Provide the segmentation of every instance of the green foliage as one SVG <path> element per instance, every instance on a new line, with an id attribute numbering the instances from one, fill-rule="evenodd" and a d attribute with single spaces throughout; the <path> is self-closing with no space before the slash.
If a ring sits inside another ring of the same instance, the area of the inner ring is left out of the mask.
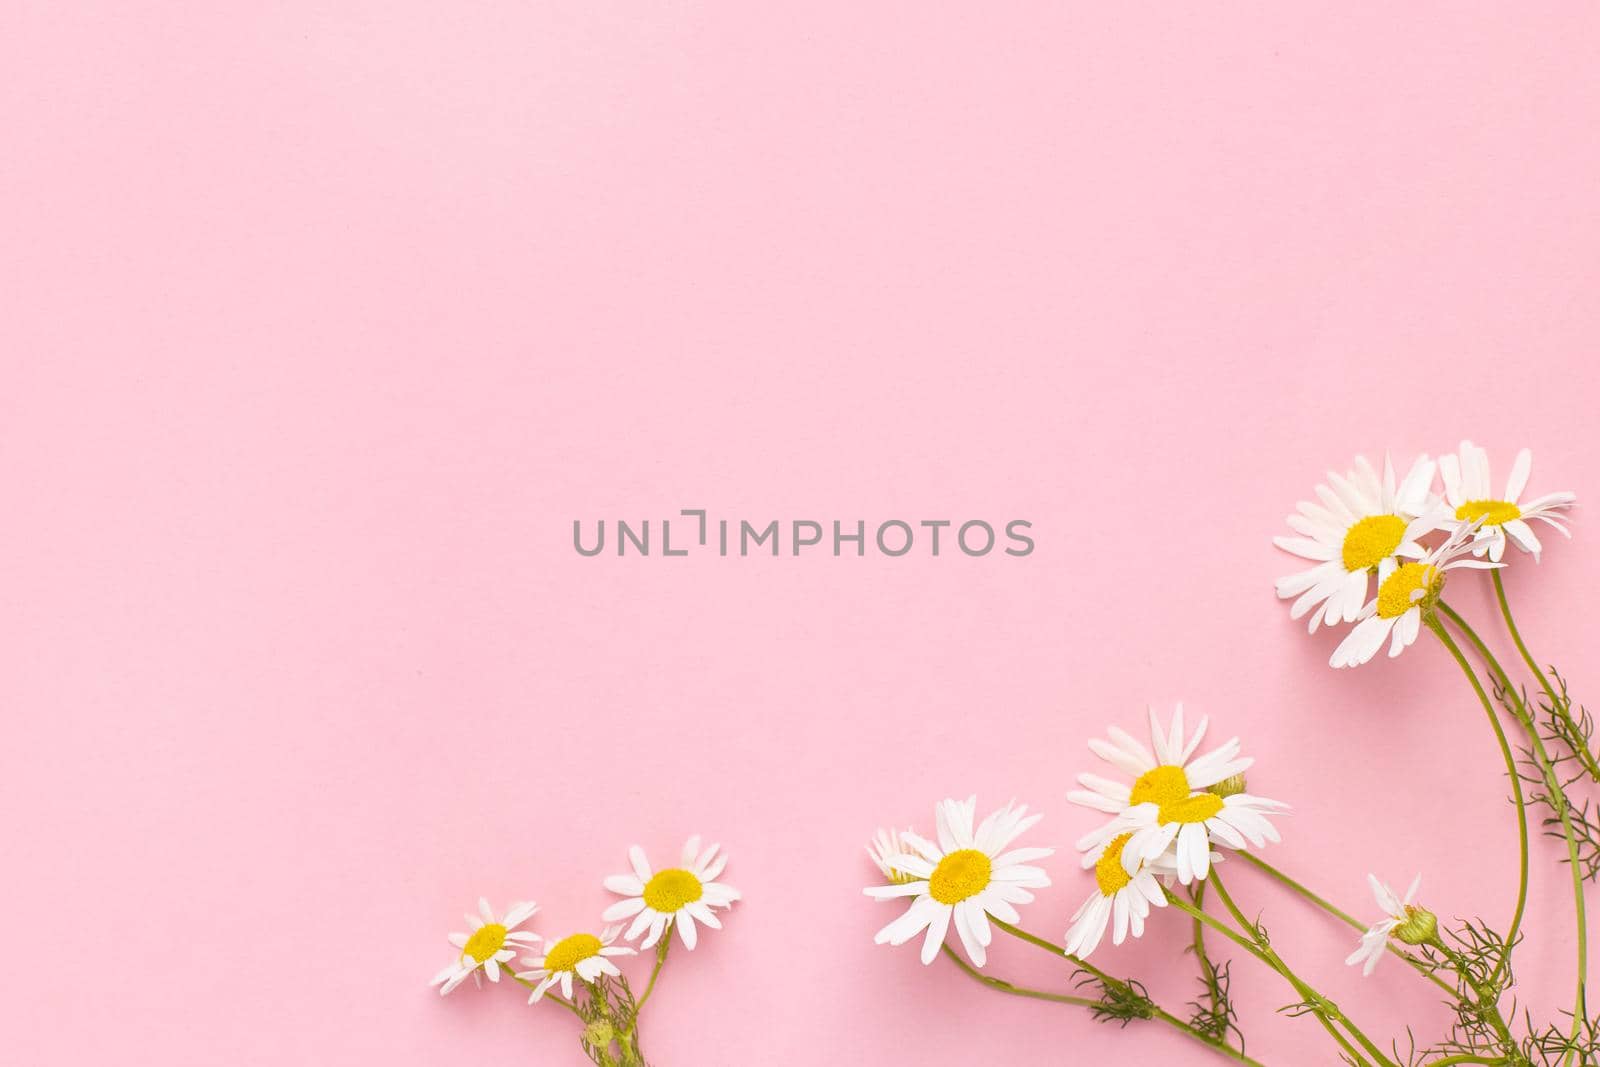
<path id="1" fill-rule="evenodd" d="M 1468 921 L 1444 932 L 1449 941 L 1422 947 L 1420 956 L 1435 974 L 1454 979 L 1458 995 L 1447 1003 L 1454 1015 L 1447 1037 L 1422 1053 L 1427 1058 L 1474 1054 L 1516 1067 L 1527 1062 L 1500 1009 L 1501 999 L 1514 983 L 1511 960 L 1513 950 L 1522 937 L 1508 944 L 1504 937 L 1480 921 Z M 1510 1015 L 1515 1015 L 1514 1001 Z"/>
<path id="2" fill-rule="evenodd" d="M 1573 713 L 1564 678 L 1556 674 L 1557 699 L 1538 702 L 1539 715 L 1529 724 L 1545 747 L 1548 764 L 1542 764 L 1532 747 L 1519 747 L 1519 776 L 1528 785 L 1527 802 L 1530 807 L 1545 809 L 1539 821 L 1544 835 L 1566 841 L 1563 815 L 1570 822 L 1578 867 L 1586 881 L 1600 877 L 1600 811 L 1587 799 L 1574 796 L 1574 786 L 1591 779 L 1588 761 L 1593 759 L 1588 748 L 1593 732 L 1593 719 L 1584 707 Z M 1493 697 L 1516 718 L 1521 719 L 1521 709 L 1529 707 L 1525 692 L 1513 693 L 1496 682 Z"/>
<path id="3" fill-rule="evenodd" d="M 1551 749 L 1552 760 L 1558 764 L 1569 762 L 1580 764 L 1591 777 L 1600 780 L 1600 773 L 1593 751 L 1594 719 L 1582 704 L 1575 711 L 1565 677 L 1552 665 L 1549 669 L 1549 677 L 1553 680 L 1554 694 L 1543 694 L 1539 702 L 1540 720 Z"/>
<path id="4" fill-rule="evenodd" d="M 1094 994 L 1096 1002 L 1090 1009 L 1093 1019 L 1102 1022 L 1115 1022 L 1124 1027 L 1134 1019 L 1149 1020 L 1157 1014 L 1157 1007 L 1141 983 L 1133 979 L 1109 979 L 1081 969 L 1074 972 L 1073 984 L 1079 991 Z"/>
<path id="5" fill-rule="evenodd" d="M 593 984 L 587 986 L 587 996 L 575 999 L 575 1006 L 585 1025 L 580 1037 L 581 1046 L 591 1062 L 602 1067 L 647 1067 L 638 1047 L 638 1005 L 626 977 L 611 978 L 602 974 Z"/>
<path id="6" fill-rule="evenodd" d="M 1230 1036 L 1237 1039 L 1236 1045 L 1242 1052 L 1244 1048 L 1244 1036 L 1237 1023 L 1237 1014 L 1230 995 L 1231 973 L 1231 960 L 1214 964 L 1202 954 L 1199 981 L 1202 987 L 1202 994 L 1188 1004 L 1191 1009 L 1189 1023 L 1199 1032 L 1218 1043 L 1231 1044 Z"/>
<path id="7" fill-rule="evenodd" d="M 1570 1013 L 1565 1013 L 1567 1025 L 1551 1024 L 1541 1030 L 1535 1030 L 1532 1021 L 1528 1020 L 1529 1035 L 1521 1046 L 1522 1061 L 1540 1067 L 1560 1067 L 1570 1061 L 1585 1067 L 1600 1064 L 1600 1017 L 1583 1020 L 1576 1030 L 1570 1025 L 1573 1017 Z"/>

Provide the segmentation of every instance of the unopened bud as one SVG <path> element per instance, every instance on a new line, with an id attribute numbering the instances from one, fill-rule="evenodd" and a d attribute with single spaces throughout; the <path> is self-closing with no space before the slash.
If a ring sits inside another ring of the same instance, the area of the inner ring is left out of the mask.
<path id="1" fill-rule="evenodd" d="M 1246 792 L 1246 780 L 1244 774 L 1240 773 L 1222 780 L 1208 787 L 1206 791 L 1223 798 Z"/>
<path id="2" fill-rule="evenodd" d="M 1395 938 L 1403 943 L 1415 946 L 1434 942 L 1437 937 L 1437 917 L 1431 912 L 1416 905 L 1405 905 L 1406 917 L 1392 931 Z"/>
<path id="3" fill-rule="evenodd" d="M 603 1018 L 594 1020 L 586 1026 L 584 1034 L 584 1041 L 593 1048 L 604 1049 L 609 1049 L 615 1037 L 615 1030 L 609 1020 Z"/>

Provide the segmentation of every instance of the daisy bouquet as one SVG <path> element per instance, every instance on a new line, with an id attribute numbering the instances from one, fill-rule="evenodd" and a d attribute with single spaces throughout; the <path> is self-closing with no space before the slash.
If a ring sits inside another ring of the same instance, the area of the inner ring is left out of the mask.
<path id="1" fill-rule="evenodd" d="M 1600 1021 L 1586 1006 L 1586 887 L 1600 872 L 1600 829 L 1574 791 L 1600 781 L 1589 714 L 1574 706 L 1561 675 L 1532 655 L 1513 617 L 1500 572 L 1516 558 L 1540 559 L 1540 528 L 1566 535 L 1572 492 L 1527 496 L 1532 456 L 1519 453 L 1502 491 L 1495 492 L 1485 451 L 1465 442 L 1439 462 L 1420 456 L 1401 477 L 1387 458 L 1380 470 L 1359 457 L 1344 475 L 1333 474 L 1287 519 L 1292 534 L 1274 541 L 1307 565 L 1278 582 L 1277 593 L 1313 633 L 1321 626 L 1348 627 L 1329 660 L 1334 668 L 1358 668 L 1383 651 L 1399 657 L 1427 632 L 1459 669 L 1487 719 L 1511 790 L 1521 849 L 1515 907 L 1503 927 L 1472 919 L 1449 926 L 1419 902 L 1420 875 L 1402 893 L 1369 874 L 1377 920 L 1365 923 L 1260 856 L 1278 840 L 1287 805 L 1249 791 L 1246 775 L 1253 764 L 1236 738 L 1208 744 L 1209 720 L 1149 712 L 1148 741 L 1116 726 L 1088 746 L 1106 767 L 1081 776 L 1067 800 L 1098 813 L 1102 822 L 1075 843 L 1093 883 L 1059 942 L 1023 928 L 1020 909 L 1051 881 L 1041 862 L 1053 850 L 1022 841 L 1041 817 L 1012 802 L 979 818 L 976 797 L 936 803 L 931 838 L 910 830 L 880 830 L 866 851 L 883 878 L 866 895 L 904 905 L 874 938 L 883 945 L 919 942 L 923 964 L 942 958 L 997 992 L 1084 1008 L 1101 1021 L 1148 1021 L 1173 1029 L 1226 1059 L 1253 1065 L 1231 996 L 1232 962 L 1211 955 L 1219 946 L 1255 962 L 1293 998 L 1285 1011 L 1319 1028 L 1334 1055 L 1359 1067 L 1449 1067 L 1456 1064 L 1572 1066 L 1600 1063 Z M 1231 880 L 1237 867 L 1309 902 L 1356 933 L 1357 945 L 1344 962 L 1369 975 L 1389 955 L 1441 992 L 1454 1013 L 1450 1028 L 1421 1046 L 1408 1029 L 1407 1045 L 1371 1033 L 1318 989 L 1309 974 L 1275 948 L 1263 925 L 1237 907 L 1220 869 L 1226 857 Z M 1572 1007 L 1544 1024 L 1511 1002 L 1512 962 L 1527 901 L 1532 826 L 1560 840 L 1573 894 L 1575 973 Z M 1136 978 L 1114 975 L 1092 956 L 1144 934 L 1155 911 L 1182 913 L 1203 993 L 1180 1011 L 1159 1004 Z M 1469 571 L 1487 571 L 1502 622 L 1526 669 L 1526 684 L 1513 675 L 1444 596 L 1446 583 Z M 987 972 L 988 950 L 997 931 L 1067 961 L 1061 989 L 1027 988 Z"/>
<path id="2" fill-rule="evenodd" d="M 737 890 L 719 880 L 728 860 L 715 843 L 704 847 L 698 835 L 687 840 L 676 866 L 653 867 L 642 848 L 633 845 L 628 852 L 630 871 L 604 878 L 604 888 L 621 898 L 601 913 L 601 925 L 550 938 L 524 928 L 540 910 L 533 902 L 516 903 L 500 914 L 480 897 L 478 911 L 466 915 L 468 931 L 448 937 L 456 955 L 431 981 L 441 996 L 450 993 L 467 981 L 514 984 L 527 992 L 528 1005 L 548 1004 L 577 1018 L 580 1046 L 590 1061 L 603 1067 L 647 1067 L 640 1045 L 640 1014 L 658 985 L 676 934 L 686 951 L 696 948 L 700 928 L 721 929 L 717 913 L 741 898 Z M 653 962 L 643 990 L 636 996 L 619 964 L 641 952 L 652 952 Z"/>

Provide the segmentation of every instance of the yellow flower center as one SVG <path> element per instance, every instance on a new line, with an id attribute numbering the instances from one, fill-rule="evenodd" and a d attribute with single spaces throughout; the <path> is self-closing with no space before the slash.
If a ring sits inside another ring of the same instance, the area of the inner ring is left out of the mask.
<path id="1" fill-rule="evenodd" d="M 1397 515 L 1383 514 L 1364 518 L 1352 525 L 1346 533 L 1342 549 L 1342 560 L 1347 570 L 1353 572 L 1371 569 L 1393 554 L 1402 543 L 1407 523 Z"/>
<path id="2" fill-rule="evenodd" d="M 659 913 L 672 913 L 681 909 L 684 905 L 700 900 L 703 893 L 702 883 L 693 873 L 682 869 L 665 869 L 655 874 L 646 884 L 643 891 L 643 899 L 648 906 Z"/>
<path id="3" fill-rule="evenodd" d="M 549 949 L 544 960 L 544 969 L 552 972 L 571 971 L 582 961 L 597 955 L 603 946 L 600 939 L 591 934 L 578 933 L 562 939 Z"/>
<path id="4" fill-rule="evenodd" d="M 1203 823 L 1218 813 L 1224 806 L 1223 799 L 1209 792 L 1200 792 L 1171 804 L 1162 806 L 1157 820 L 1162 824 L 1177 823 Z"/>
<path id="5" fill-rule="evenodd" d="M 1443 577 L 1436 567 L 1426 564 L 1411 562 L 1402 565 L 1380 585 L 1377 601 L 1377 613 L 1379 617 L 1387 619 L 1397 618 L 1417 604 L 1427 607 L 1430 601 L 1436 599 L 1443 585 Z M 1424 592 L 1422 597 L 1414 598 L 1413 594 L 1420 590 Z"/>
<path id="6" fill-rule="evenodd" d="M 1161 765 L 1139 777 L 1131 789 L 1130 804 L 1154 803 L 1159 807 L 1158 820 L 1161 824 L 1178 823 L 1202 823 L 1216 814 L 1223 806 L 1222 798 L 1208 792 L 1193 794 L 1183 768 L 1173 765 Z"/>
<path id="7" fill-rule="evenodd" d="M 930 895 L 939 903 L 953 905 L 982 892 L 991 882 L 992 868 L 990 858 L 983 852 L 973 849 L 962 849 L 947 854 L 939 862 L 930 876 Z"/>
<path id="8" fill-rule="evenodd" d="M 463 958 L 470 957 L 479 964 L 486 962 L 503 948 L 508 931 L 505 926 L 497 923 L 488 923 L 481 927 L 470 936 L 462 951 Z"/>
<path id="9" fill-rule="evenodd" d="M 1499 525 L 1520 518 L 1522 514 L 1518 505 L 1509 502 L 1497 500 L 1478 500 L 1465 502 L 1456 511 L 1456 519 L 1464 521 L 1483 520 L 1484 525 Z"/>
<path id="10" fill-rule="evenodd" d="M 1095 876 L 1097 884 L 1102 894 L 1107 897 L 1112 896 L 1131 882 L 1131 876 L 1126 873 L 1122 861 L 1122 851 L 1132 834 L 1122 834 L 1113 839 L 1108 845 L 1105 851 L 1095 864 Z"/>

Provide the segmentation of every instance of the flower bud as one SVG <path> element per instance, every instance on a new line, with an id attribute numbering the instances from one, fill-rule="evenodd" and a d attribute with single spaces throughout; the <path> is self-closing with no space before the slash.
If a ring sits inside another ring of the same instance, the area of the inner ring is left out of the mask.
<path id="1" fill-rule="evenodd" d="M 1206 791 L 1223 798 L 1246 792 L 1246 778 L 1242 772 L 1218 782 L 1208 787 Z"/>
<path id="2" fill-rule="evenodd" d="M 591 1022 L 586 1026 L 583 1039 L 590 1047 L 601 1049 L 609 1049 L 615 1037 L 615 1029 L 609 1020 L 602 1018 Z"/>
<path id="3" fill-rule="evenodd" d="M 1434 942 L 1437 938 L 1437 917 L 1431 912 L 1416 905 L 1405 905 L 1406 917 L 1392 931 L 1394 938 L 1406 944 L 1415 946 Z"/>

